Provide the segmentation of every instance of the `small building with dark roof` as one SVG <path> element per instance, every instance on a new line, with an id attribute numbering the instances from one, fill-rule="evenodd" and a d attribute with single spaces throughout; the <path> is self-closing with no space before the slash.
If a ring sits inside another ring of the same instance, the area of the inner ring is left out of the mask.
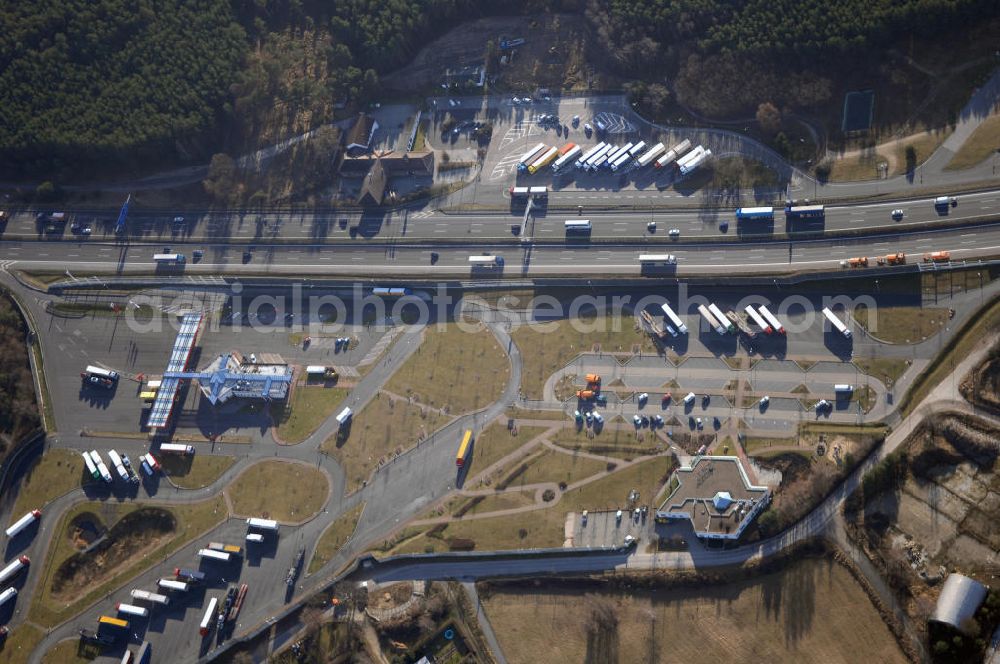
<path id="1" fill-rule="evenodd" d="M 345 146 L 348 151 L 366 151 L 370 149 L 372 140 L 375 132 L 379 126 L 375 119 L 363 113 L 361 113 L 345 136 Z"/>
<path id="2" fill-rule="evenodd" d="M 341 163 L 340 174 L 345 178 L 362 177 L 363 181 L 358 196 L 358 202 L 363 205 L 372 206 L 382 205 L 391 177 L 406 177 L 429 178 L 434 174 L 434 153 L 430 151 L 404 152 L 397 151 L 353 157 L 345 157 Z"/>
<path id="3" fill-rule="evenodd" d="M 756 486 L 752 484 L 739 458 L 734 456 L 695 456 L 689 466 L 682 466 L 676 470 L 671 479 L 671 483 L 674 487 L 655 515 L 657 522 L 664 523 L 674 520 L 689 520 L 697 536 L 704 539 L 737 540 L 745 529 L 770 502 L 771 492 L 767 486 Z"/>
<path id="4" fill-rule="evenodd" d="M 364 177 L 363 183 L 358 198 L 359 203 L 366 206 L 376 206 L 381 205 L 384 198 L 388 181 L 385 170 L 380 160 L 376 159 L 368 172 Z"/>
<path id="5" fill-rule="evenodd" d="M 960 573 L 952 573 L 946 579 L 939 596 L 933 613 L 930 620 L 948 625 L 968 635 L 974 635 L 977 629 L 973 619 L 975 614 L 987 596 L 988 587 L 977 581 Z"/>

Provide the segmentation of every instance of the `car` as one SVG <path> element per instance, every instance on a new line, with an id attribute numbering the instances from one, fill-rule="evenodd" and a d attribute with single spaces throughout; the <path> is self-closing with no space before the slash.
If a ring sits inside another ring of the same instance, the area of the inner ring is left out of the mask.
<path id="1" fill-rule="evenodd" d="M 587 524 L 588 516 L 588 510 L 583 510 L 582 513 L 582 525 L 586 525 Z"/>
<path id="2" fill-rule="evenodd" d="M 583 416 L 580 412 L 579 410 L 575 410 L 574 413 L 574 417 L 575 421 L 579 423 L 583 421 Z"/>
<path id="3" fill-rule="evenodd" d="M 251 261 L 252 259 L 252 252 L 248 249 L 243 252 L 243 263 L 247 263 Z"/>
<path id="4" fill-rule="evenodd" d="M 647 231 L 651 233 L 655 233 L 657 228 L 656 222 L 649 222 L 647 225 Z"/>
<path id="5" fill-rule="evenodd" d="M 87 376 L 86 381 L 91 385 L 101 387 L 107 389 L 113 388 L 114 381 L 110 379 L 98 376 Z"/>
<path id="6" fill-rule="evenodd" d="M 580 116 L 575 114 L 572 118 L 572 125 L 574 128 L 579 126 L 580 120 Z"/>
<path id="7" fill-rule="evenodd" d="M 696 427 L 699 431 L 703 429 L 703 422 L 702 418 L 698 417 L 696 419 Z"/>
<path id="8" fill-rule="evenodd" d="M 957 207 L 958 202 L 958 198 L 953 196 L 950 200 L 950 204 L 952 208 Z"/>
<path id="9" fill-rule="evenodd" d="M 604 394 L 597 394 L 594 399 L 596 404 L 603 406 L 607 406 L 607 396 Z"/>
<path id="10" fill-rule="evenodd" d="M 644 393 L 639 394 L 638 396 L 638 400 L 640 404 L 642 404 L 646 403 L 649 397 L 648 393 L 642 392 Z"/>
<path id="11" fill-rule="evenodd" d="M 658 427 L 662 427 L 664 425 L 664 421 L 662 417 L 660 415 L 657 415 L 653 416 L 653 421 L 654 425 Z"/>
<path id="12" fill-rule="evenodd" d="M 764 409 L 768 406 L 770 399 L 769 395 L 764 395 L 759 401 L 759 408 Z"/>
<path id="13" fill-rule="evenodd" d="M 904 216 L 904 211 L 901 209 L 894 209 L 891 214 L 891 218 L 896 221 L 902 220 Z"/>
<path id="14" fill-rule="evenodd" d="M 588 123 L 587 122 L 584 126 L 585 135 L 588 137 L 592 136 L 593 130 L 593 126 Z"/>
<path id="15" fill-rule="evenodd" d="M 671 237 L 679 237 L 680 233 L 680 229 L 674 228 L 669 230 L 668 235 Z"/>
<path id="16" fill-rule="evenodd" d="M 533 103 L 533 99 L 530 97 L 528 97 L 527 96 L 522 98 L 522 102 L 526 104 L 530 104 Z"/>
<path id="17" fill-rule="evenodd" d="M 197 261 L 198 260 L 202 258 L 204 254 L 204 250 L 197 249 L 192 252 L 193 259 Z"/>
<path id="18" fill-rule="evenodd" d="M 625 536 L 624 541 L 624 548 L 629 548 L 636 544 L 637 541 L 635 537 L 629 534 Z"/>
<path id="19" fill-rule="evenodd" d="M 661 404 L 665 406 L 669 404 L 672 400 L 672 398 L 673 398 L 671 393 L 666 393 L 662 396 L 661 400 Z"/>
<path id="20" fill-rule="evenodd" d="M 92 227 L 88 225 L 83 227 L 79 231 L 81 235 L 88 236 L 92 234 Z"/>
<path id="21" fill-rule="evenodd" d="M 439 259 L 439 253 L 437 252 L 430 252 L 430 263 L 432 264 L 436 264 L 436 263 Z"/>
<path id="22" fill-rule="evenodd" d="M 711 395 L 707 394 L 705 394 L 702 399 L 702 403 L 703 407 L 707 407 L 710 403 L 711 399 Z"/>
<path id="23" fill-rule="evenodd" d="M 637 414 L 636 414 L 634 415 L 633 416 L 633 422 L 636 427 L 642 426 L 641 425 L 642 421 L 641 417 Z"/>
<path id="24" fill-rule="evenodd" d="M 585 413 L 585 418 L 588 425 L 592 422 L 593 418 L 593 413 L 589 411 Z"/>
<path id="25" fill-rule="evenodd" d="M 831 407 L 831 403 L 824 399 L 822 399 L 816 403 L 815 408 L 817 412 L 823 411 Z"/>
<path id="26" fill-rule="evenodd" d="M 616 523 L 620 523 L 623 515 L 622 509 L 618 509 L 615 516 L 616 518 Z"/>
<path id="27" fill-rule="evenodd" d="M 451 107 L 455 107 L 456 105 L 456 104 L 455 100 L 451 99 L 449 99 L 449 104 Z"/>
<path id="28" fill-rule="evenodd" d="M 729 226 L 729 222 L 727 221 L 722 221 L 719 226 L 720 232 L 726 233 L 728 230 Z"/>
<path id="29" fill-rule="evenodd" d="M 593 414 L 594 420 L 596 424 L 603 424 L 604 420 L 603 416 L 598 412 L 595 411 Z"/>
<path id="30" fill-rule="evenodd" d="M 640 518 L 641 512 L 640 508 L 636 507 L 633 511 L 633 521 L 638 522 Z"/>
<path id="31" fill-rule="evenodd" d="M 517 105 L 521 104 L 521 100 L 519 97 L 515 96 L 511 99 L 512 104 Z"/>
<path id="32" fill-rule="evenodd" d="M 257 358 L 255 354 L 253 353 L 251 353 L 249 357 L 251 362 L 251 363 L 256 364 L 257 362 Z"/>
<path id="33" fill-rule="evenodd" d="M 175 216 L 173 219 L 173 223 L 178 224 L 184 223 L 185 219 L 183 216 Z"/>

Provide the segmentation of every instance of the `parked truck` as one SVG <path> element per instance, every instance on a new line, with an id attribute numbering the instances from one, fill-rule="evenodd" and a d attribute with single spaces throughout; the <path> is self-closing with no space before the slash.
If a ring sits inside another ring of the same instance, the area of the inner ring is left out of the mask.
<path id="1" fill-rule="evenodd" d="M 91 451 L 91 456 L 103 480 L 107 483 L 111 483 L 113 480 L 111 475 L 107 467 L 104 463 L 103 460 L 96 449 Z"/>
<path id="2" fill-rule="evenodd" d="M 228 619 L 231 621 L 235 621 L 239 614 L 246 596 L 248 589 L 248 585 L 244 582 L 240 587 L 233 605 L 229 613 Z"/>
<path id="3" fill-rule="evenodd" d="M 679 317 L 670 306 L 669 304 L 664 303 L 661 308 L 665 317 L 680 334 L 688 334 L 688 329 Z"/>
<path id="4" fill-rule="evenodd" d="M 248 527 L 277 533 L 279 526 L 277 521 L 269 519 L 257 518 L 248 518 L 246 521 Z"/>
<path id="5" fill-rule="evenodd" d="M 582 154 L 582 148 L 577 145 L 573 145 L 573 147 L 565 153 L 560 156 L 555 162 L 552 167 L 554 172 L 559 172 L 565 168 L 569 167 Z"/>
<path id="6" fill-rule="evenodd" d="M 518 171 L 526 171 L 529 165 L 540 155 L 545 151 L 546 147 L 545 143 L 539 143 L 522 155 L 516 166 Z"/>
<path id="7" fill-rule="evenodd" d="M 286 586 L 290 587 L 294 586 L 295 581 L 298 575 L 304 560 L 305 551 L 304 547 L 300 547 L 296 555 L 296 557 L 289 569 L 286 575 Z"/>
<path id="8" fill-rule="evenodd" d="M 550 148 L 528 166 L 528 174 L 535 174 L 541 169 L 553 162 L 557 157 L 559 152 L 558 148 L 554 147 Z"/>
<path id="9" fill-rule="evenodd" d="M 746 305 L 745 310 L 751 320 L 753 320 L 756 325 L 768 335 L 772 334 L 774 330 L 766 320 L 754 309 L 753 305 Z"/>
<path id="10" fill-rule="evenodd" d="M 127 615 L 139 617 L 148 617 L 149 613 L 148 609 L 139 606 L 123 603 L 117 603 L 116 608 L 117 612 Z"/>
<path id="11" fill-rule="evenodd" d="M 823 314 L 830 323 L 833 328 L 844 337 L 850 339 L 852 335 L 851 332 L 845 324 L 829 308 L 825 307 L 821 310 Z"/>
<path id="12" fill-rule="evenodd" d="M 21 555 L 6 566 L 0 571 L 0 586 L 15 578 L 21 571 L 27 568 L 30 563 L 29 557 L 25 555 Z"/>
<path id="13" fill-rule="evenodd" d="M 727 311 L 725 315 L 736 327 L 741 332 L 751 338 L 756 338 L 756 332 L 752 329 L 748 323 L 746 315 L 731 311 Z"/>
<path id="14" fill-rule="evenodd" d="M 583 167 L 585 163 L 586 163 L 603 148 L 607 147 L 607 143 L 603 142 L 600 142 L 588 150 L 576 160 L 575 167 L 579 169 Z"/>
<path id="15" fill-rule="evenodd" d="M 679 173 L 683 176 L 688 175 L 702 165 L 712 156 L 712 152 L 708 149 L 699 146 L 690 158 L 686 157 L 684 163 L 678 162 Z"/>
<path id="16" fill-rule="evenodd" d="M 169 605 L 170 601 L 169 597 L 161 594 L 155 593 L 140 589 L 133 589 L 129 592 L 133 600 L 139 600 L 151 602 L 165 606 Z"/>
<path id="17" fill-rule="evenodd" d="M 775 316 L 771 313 L 765 305 L 760 305 L 759 310 L 761 314 L 770 325 L 774 331 L 781 335 L 785 335 L 786 331 Z"/>
<path id="18" fill-rule="evenodd" d="M 200 583 L 205 581 L 206 577 L 205 573 L 200 571 L 186 568 L 174 568 L 174 574 L 179 580 L 199 582 Z"/>
<path id="19" fill-rule="evenodd" d="M 180 444 L 166 443 L 161 443 L 158 450 L 162 453 L 171 453 L 185 455 L 189 455 L 194 454 L 195 450 L 193 446 Z"/>
<path id="20" fill-rule="evenodd" d="M 841 267 L 848 267 L 852 268 L 867 267 L 869 262 L 867 256 L 862 256 L 860 257 L 852 257 L 841 262 Z"/>
<path id="21" fill-rule="evenodd" d="M 121 479 L 126 482 L 130 482 L 130 478 L 124 466 L 121 458 L 117 451 L 111 448 L 108 452 L 109 458 L 116 471 Z"/>
<path id="22" fill-rule="evenodd" d="M 719 335 L 726 335 L 726 328 L 715 318 L 707 307 L 703 305 L 699 305 L 698 310 L 701 315 L 708 325 L 712 329 Z"/>
<path id="23" fill-rule="evenodd" d="M 215 618 L 218 601 L 218 597 L 212 597 L 209 601 L 205 612 L 199 626 L 199 634 L 203 637 L 208 635 L 212 627 Z"/>
<path id="24" fill-rule="evenodd" d="M 709 303 L 708 308 L 717 322 L 725 329 L 726 333 L 734 333 L 736 328 L 719 308 L 713 303 Z"/>
<path id="25" fill-rule="evenodd" d="M 667 151 L 663 143 L 661 142 L 653 146 L 638 158 L 637 163 L 638 167 L 643 168 L 647 166 Z"/>
<path id="26" fill-rule="evenodd" d="M 40 510 L 35 509 L 27 513 L 6 529 L 5 533 L 8 538 L 12 538 L 24 530 L 41 517 L 42 514 Z"/>

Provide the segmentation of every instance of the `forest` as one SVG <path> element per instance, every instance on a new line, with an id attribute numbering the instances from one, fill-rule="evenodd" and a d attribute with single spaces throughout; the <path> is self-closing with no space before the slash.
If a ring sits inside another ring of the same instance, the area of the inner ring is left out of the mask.
<path id="1" fill-rule="evenodd" d="M 0 292 L 0 460 L 5 458 L 19 438 L 39 426 L 40 420 L 35 400 L 34 385 L 28 361 L 25 339 L 25 327 L 19 312 L 6 294 Z"/>
<path id="2" fill-rule="evenodd" d="M 535 15 L 547 12 L 584 12 L 596 37 L 589 56 L 602 59 L 625 80 L 638 78 L 675 88 L 679 98 L 707 115 L 751 112 L 760 99 L 802 107 L 828 102 L 832 95 L 822 69 L 838 62 L 860 66 L 879 62 L 879 53 L 906 36 L 929 39 L 1000 13 L 993 0 L 544 0 L 519 0 L 501 5 L 483 0 L 36 0 L 32 2 L 0 0 L 0 167 L 14 177 L 72 177 L 82 169 L 98 173 L 180 162 L 206 163 L 216 151 L 235 151 L 330 121 L 339 107 L 347 113 L 378 97 L 380 76 L 407 62 L 423 44 L 460 22 L 492 13 Z"/>

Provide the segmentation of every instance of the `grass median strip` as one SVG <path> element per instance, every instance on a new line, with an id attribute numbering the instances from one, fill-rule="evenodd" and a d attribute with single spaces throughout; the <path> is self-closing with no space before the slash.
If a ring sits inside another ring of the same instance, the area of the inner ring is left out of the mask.
<path id="1" fill-rule="evenodd" d="M 366 504 L 362 502 L 347 512 L 337 517 L 322 534 L 318 541 L 308 569 L 308 574 L 312 574 L 320 569 L 343 547 L 353 534 Z"/>

